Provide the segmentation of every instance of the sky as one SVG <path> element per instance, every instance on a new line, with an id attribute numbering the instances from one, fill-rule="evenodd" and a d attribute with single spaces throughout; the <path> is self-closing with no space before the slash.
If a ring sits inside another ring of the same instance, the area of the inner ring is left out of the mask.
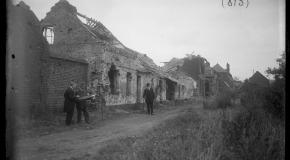
<path id="1" fill-rule="evenodd" d="M 232 7 L 222 6 L 222 3 L 229 0 L 68 0 L 68 2 L 76 7 L 78 12 L 101 22 L 127 47 L 151 57 L 156 64 L 162 66 L 164 62 L 170 61 L 173 57 L 182 58 L 191 53 L 204 57 L 209 61 L 211 66 L 213 66 L 218 63 L 225 68 L 227 61 L 230 65 L 230 70 L 233 76 L 243 80 L 250 77 L 255 71 L 259 71 L 266 76 L 265 71 L 268 67 L 277 67 L 276 59 L 279 58 L 285 49 L 285 0 L 248 0 L 249 4 L 247 8 L 238 6 Z M 39 20 L 43 19 L 52 6 L 60 0 L 23 0 L 31 9 L 35 13 Z M 21 0 L 13 0 L 15 5 Z M 238 5 L 241 0 L 236 0 Z M 242 0 L 246 3 L 247 0 Z"/>

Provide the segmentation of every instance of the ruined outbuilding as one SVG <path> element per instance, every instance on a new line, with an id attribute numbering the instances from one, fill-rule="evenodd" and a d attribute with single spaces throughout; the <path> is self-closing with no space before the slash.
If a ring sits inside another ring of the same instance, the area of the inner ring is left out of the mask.
<path id="1" fill-rule="evenodd" d="M 188 55 L 187 57 L 179 59 L 175 58 L 172 59 L 168 62 L 162 67 L 166 72 L 174 72 L 172 71 L 183 73 L 192 78 L 196 83 L 196 88 L 195 95 L 199 96 L 203 96 L 206 94 L 210 94 L 208 93 L 213 92 L 211 87 L 209 86 L 213 86 L 212 83 L 214 76 L 210 70 L 210 68 L 209 64 L 206 59 L 198 55 L 199 56 L 192 55 Z"/>
<path id="2" fill-rule="evenodd" d="M 197 84 L 196 88 L 196 94 L 194 95 L 203 96 L 210 96 L 215 95 L 226 90 L 232 89 L 233 87 L 233 79 L 231 74 L 230 73 L 230 67 L 228 63 L 227 65 L 227 69 L 224 69 L 218 64 L 213 67 L 210 67 L 210 63 L 204 58 L 198 55 L 197 56 L 193 55 L 188 55 L 187 57 L 179 59 L 175 58 L 174 58 L 168 62 L 167 61 L 163 67 L 162 67 L 165 71 L 169 73 L 176 72 L 183 73 L 192 78 L 196 83 Z"/>

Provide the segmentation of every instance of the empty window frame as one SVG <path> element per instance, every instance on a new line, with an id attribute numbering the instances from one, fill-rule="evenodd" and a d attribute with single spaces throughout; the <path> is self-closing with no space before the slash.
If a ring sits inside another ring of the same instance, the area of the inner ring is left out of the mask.
<path id="1" fill-rule="evenodd" d="M 115 65 L 112 65 L 108 73 L 109 80 L 110 82 L 110 86 L 111 94 L 118 94 L 119 90 L 119 71 L 117 70 Z"/>
<path id="2" fill-rule="evenodd" d="M 52 26 L 48 26 L 44 27 L 43 31 L 43 35 L 46 39 L 49 44 L 53 44 L 54 42 L 54 30 Z"/>

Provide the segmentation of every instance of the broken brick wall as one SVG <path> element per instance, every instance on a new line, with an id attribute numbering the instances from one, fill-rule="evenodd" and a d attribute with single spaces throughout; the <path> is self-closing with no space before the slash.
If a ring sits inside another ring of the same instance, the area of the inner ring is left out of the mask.
<path id="1" fill-rule="evenodd" d="M 166 100 L 166 81 L 158 76 L 154 74 L 150 73 L 143 73 L 145 74 L 141 74 L 141 79 L 142 79 L 141 83 L 141 87 L 142 95 L 140 96 L 143 96 L 143 93 L 146 87 L 147 82 L 148 83 L 153 84 L 153 89 L 156 97 L 156 101 L 162 101 Z M 144 103 L 144 99 L 142 98 L 141 102 Z"/>
<path id="2" fill-rule="evenodd" d="M 137 75 L 135 70 L 129 68 L 125 68 L 118 66 L 116 66 L 116 70 L 118 71 L 118 80 L 117 78 L 118 84 L 117 93 L 112 93 L 112 92 L 109 86 L 110 84 L 108 73 L 111 67 L 111 65 L 109 62 L 104 68 L 103 66 L 104 74 L 102 75 L 103 77 L 103 82 L 101 83 L 105 83 L 107 88 L 105 94 L 106 104 L 109 105 L 129 104 L 136 103 L 137 87 Z M 127 95 L 127 73 L 131 73 L 132 76 L 130 84 L 131 85 L 130 89 L 130 93 L 131 94 Z"/>
<path id="3" fill-rule="evenodd" d="M 55 57 L 50 57 L 50 58 L 43 62 L 42 79 L 42 85 L 46 108 L 49 110 L 54 111 L 62 111 L 64 102 L 64 93 L 67 88 L 68 87 L 71 80 L 75 81 L 79 84 L 84 83 L 86 86 L 87 82 L 87 76 L 88 64 L 80 62 L 73 61 Z"/>
<path id="4" fill-rule="evenodd" d="M 77 11 L 75 7 L 71 5 L 66 1 L 60 1 L 53 6 L 46 16 L 41 22 L 43 29 L 47 26 L 53 26 L 54 36 L 54 43 L 50 45 L 50 52 L 55 55 L 60 55 L 66 57 L 71 57 L 77 59 L 85 60 L 89 63 L 88 70 L 88 78 L 87 76 L 88 83 L 88 87 L 93 87 L 101 78 L 102 71 L 101 73 L 102 56 L 104 49 L 102 45 L 97 44 L 96 37 L 93 37 L 92 35 L 82 22 L 79 20 L 76 14 Z"/>
<path id="5" fill-rule="evenodd" d="M 104 59 L 102 60 L 106 63 L 102 63 L 102 83 L 107 84 L 107 86 L 110 84 L 108 73 L 112 65 L 115 65 L 119 75 L 118 80 L 118 84 L 119 84 L 118 88 L 119 90 L 118 94 L 114 94 L 111 92 L 109 86 L 106 93 L 106 99 L 107 105 L 111 105 L 128 104 L 137 103 L 137 99 L 139 99 L 142 104 L 144 101 L 142 97 L 142 95 L 147 83 L 153 83 L 154 87 L 154 89 L 156 92 L 159 84 L 159 77 L 151 73 L 141 73 L 136 70 L 142 66 L 132 59 L 128 57 L 122 56 L 119 55 L 114 53 L 106 52 L 103 57 Z M 130 95 L 127 95 L 127 76 L 128 72 L 131 76 L 130 87 L 129 86 L 130 91 Z M 138 95 L 137 90 L 137 76 L 140 76 L 140 92 Z M 165 99 L 165 90 L 163 85 L 162 96 L 163 94 L 163 99 Z M 160 95 L 158 95 L 158 100 L 160 99 Z"/>

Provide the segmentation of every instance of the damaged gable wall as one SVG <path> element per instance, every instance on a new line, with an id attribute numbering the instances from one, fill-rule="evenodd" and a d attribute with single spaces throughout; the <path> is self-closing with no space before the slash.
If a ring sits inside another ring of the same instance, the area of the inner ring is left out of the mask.
<path id="1" fill-rule="evenodd" d="M 42 34 L 41 26 L 39 21 L 27 5 L 21 2 L 15 6 L 11 5 L 9 9 L 8 25 L 9 30 L 8 41 L 8 54 L 10 58 L 7 64 L 8 68 L 7 73 L 9 73 L 8 77 L 10 92 L 9 100 L 14 111 L 20 114 L 24 118 L 29 118 L 29 115 L 33 113 L 38 113 L 48 109 L 59 110 L 63 109 L 63 100 L 64 102 L 63 94 L 71 79 L 86 83 L 87 75 L 87 63 L 85 62 L 80 63 L 76 60 L 68 60 L 68 58 L 59 56 L 53 56 L 49 49 L 49 46 Z"/>
<path id="2" fill-rule="evenodd" d="M 78 18 L 76 14 L 77 11 L 75 7 L 71 5 L 66 1 L 60 1 L 55 4 L 47 14 L 45 18 L 41 21 L 42 27 L 45 28 L 45 26 L 53 26 L 54 34 L 54 43 L 50 46 L 50 50 L 53 54 L 65 56 L 88 61 L 89 63 L 88 79 L 92 80 L 100 78 L 97 73 L 101 63 L 102 58 L 102 54 L 104 49 L 103 45 L 96 45 L 98 40 L 97 38 L 93 36 L 80 20 Z"/>
<path id="3" fill-rule="evenodd" d="M 8 12 L 8 21 L 7 58 L 7 90 L 7 98 L 9 98 L 8 103 L 12 110 L 15 114 L 16 112 L 27 118 L 29 111 L 34 108 L 40 106 L 41 102 L 41 83 L 40 79 L 41 69 L 40 70 L 41 63 L 40 59 L 43 54 L 48 54 L 47 45 L 41 34 L 40 25 L 38 20 L 34 13 L 30 10 L 28 6 L 22 2 L 18 6 L 9 5 Z"/>

